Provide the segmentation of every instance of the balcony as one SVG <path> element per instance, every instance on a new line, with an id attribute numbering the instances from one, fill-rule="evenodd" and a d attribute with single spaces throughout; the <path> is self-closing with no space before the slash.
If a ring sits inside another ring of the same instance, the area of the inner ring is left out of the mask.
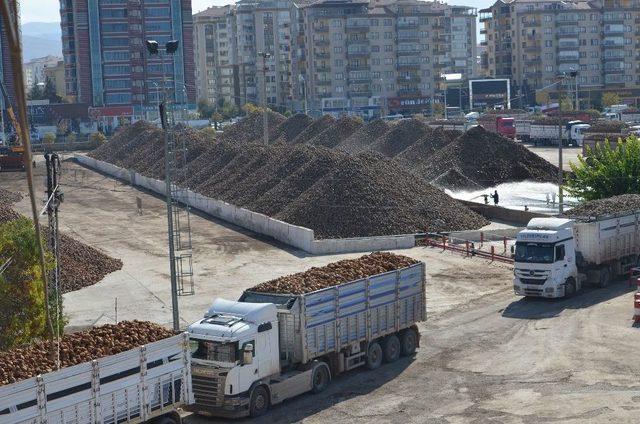
<path id="1" fill-rule="evenodd" d="M 536 44 L 533 45 L 527 45 L 524 49 L 525 52 L 536 52 L 540 50 L 542 45 Z"/>
<path id="2" fill-rule="evenodd" d="M 537 65 L 541 63 L 541 58 L 539 57 L 536 57 L 532 58 L 528 58 L 524 60 L 525 65 Z"/>
<path id="3" fill-rule="evenodd" d="M 317 46 L 323 47 L 331 45 L 330 44 L 330 40 L 323 39 L 325 40 L 315 40 L 314 43 Z"/>
<path id="4" fill-rule="evenodd" d="M 371 89 L 367 90 L 356 90 L 350 89 L 349 88 L 348 93 L 350 97 L 371 97 L 372 93 Z"/>
<path id="5" fill-rule="evenodd" d="M 370 75 L 365 75 L 361 76 L 353 77 L 348 77 L 348 82 L 351 84 L 358 84 L 369 83 L 373 80 L 372 79 Z"/>
<path id="6" fill-rule="evenodd" d="M 397 21 L 396 26 L 398 28 L 417 28 L 418 26 L 418 22 L 412 21 Z"/>
<path id="7" fill-rule="evenodd" d="M 398 63 L 397 68 L 399 70 L 412 70 L 421 68 L 419 63 Z"/>
<path id="8" fill-rule="evenodd" d="M 346 54 L 348 58 L 349 57 L 365 57 L 369 55 L 370 54 L 369 50 L 356 50 L 350 51 L 348 50 Z"/>
<path id="9" fill-rule="evenodd" d="M 420 96 L 422 92 L 418 89 L 400 89 L 398 90 L 397 91 L 397 96 L 402 97 Z"/>
<path id="10" fill-rule="evenodd" d="M 351 24 L 347 24 L 345 28 L 347 33 L 348 32 L 367 32 L 369 28 L 370 27 L 366 24 L 357 23 L 353 23 Z"/>
<path id="11" fill-rule="evenodd" d="M 330 86 L 331 84 L 331 80 L 316 80 L 315 83 L 316 85 L 321 86 Z"/>
<path id="12" fill-rule="evenodd" d="M 398 34 L 397 39 L 397 41 L 402 42 L 416 42 L 420 40 L 420 39 L 419 35 L 415 34 Z"/>
<path id="13" fill-rule="evenodd" d="M 346 69 L 348 72 L 353 71 L 360 71 L 369 70 L 370 68 L 368 65 L 364 64 L 362 65 L 348 65 L 347 64 Z"/>
<path id="14" fill-rule="evenodd" d="M 420 51 L 414 50 L 399 50 L 395 53 L 399 56 L 412 56 L 419 55 L 420 53 Z"/>
<path id="15" fill-rule="evenodd" d="M 398 76 L 396 80 L 398 84 L 417 84 L 421 82 L 421 77 L 415 74 L 412 75 Z"/>
<path id="16" fill-rule="evenodd" d="M 481 41 L 480 44 L 480 46 L 488 46 L 488 42 L 486 41 Z"/>
<path id="17" fill-rule="evenodd" d="M 481 28 L 479 32 L 482 36 L 483 35 L 487 34 L 487 29 L 483 28 L 482 29 Z"/>
<path id="18" fill-rule="evenodd" d="M 329 27 L 325 25 L 321 26 L 314 26 L 313 29 L 316 32 L 321 33 L 325 33 L 329 32 Z"/>
<path id="19" fill-rule="evenodd" d="M 319 66 L 315 68 L 316 72 L 323 73 L 327 72 L 331 72 L 331 68 L 327 66 Z"/>
<path id="20" fill-rule="evenodd" d="M 528 22 L 524 22 L 523 25 L 526 28 L 532 27 L 536 27 L 540 26 L 541 22 L 539 21 L 526 21 Z"/>
<path id="21" fill-rule="evenodd" d="M 557 26 L 562 25 L 576 25 L 578 22 L 578 20 L 576 16 L 575 18 L 571 18 L 559 19 L 556 20 L 556 24 Z"/>
<path id="22" fill-rule="evenodd" d="M 577 56 L 558 56 L 557 60 L 561 63 L 570 63 L 579 62 L 579 56 L 575 55 Z"/>
<path id="23" fill-rule="evenodd" d="M 314 53 L 314 57 L 317 59 L 329 59 L 330 57 L 330 53 L 326 52 L 320 52 L 318 53 Z"/>

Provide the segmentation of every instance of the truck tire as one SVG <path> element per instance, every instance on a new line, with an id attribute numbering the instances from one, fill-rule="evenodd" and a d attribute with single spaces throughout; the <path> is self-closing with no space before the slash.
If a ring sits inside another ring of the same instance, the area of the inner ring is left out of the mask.
<path id="1" fill-rule="evenodd" d="M 414 354 L 416 350 L 417 346 L 417 336 L 414 330 L 410 328 L 408 328 L 401 333 L 400 341 L 401 345 L 401 352 L 402 356 L 409 356 Z"/>
<path id="2" fill-rule="evenodd" d="M 571 277 L 566 280 L 565 285 L 565 293 L 564 298 L 569 298 L 574 296 L 576 292 L 576 284 L 575 280 Z"/>
<path id="3" fill-rule="evenodd" d="M 170 416 L 162 416 L 164 417 L 160 417 L 152 422 L 155 424 L 178 424 L 178 421 L 174 418 Z"/>
<path id="4" fill-rule="evenodd" d="M 264 386 L 256 386 L 252 392 L 250 400 L 250 417 L 258 417 L 264 415 L 268 411 L 270 402 L 268 393 Z"/>
<path id="5" fill-rule="evenodd" d="M 599 280 L 598 283 L 598 287 L 603 288 L 607 287 L 609 284 L 611 280 L 611 273 L 609 268 L 604 268 L 600 270 Z"/>
<path id="6" fill-rule="evenodd" d="M 391 334 L 386 337 L 383 344 L 383 351 L 384 361 L 388 363 L 392 363 L 399 359 L 401 353 L 401 349 L 400 342 L 398 338 L 395 334 Z"/>
<path id="7" fill-rule="evenodd" d="M 372 341 L 374 342 L 370 342 L 367 351 L 366 365 L 368 369 L 373 370 L 378 368 L 381 366 L 383 358 L 383 353 L 382 349 L 380 345 L 377 341 Z"/>
<path id="8" fill-rule="evenodd" d="M 323 391 L 327 388 L 330 383 L 331 379 L 331 374 L 328 365 L 324 363 L 316 365 L 312 377 L 312 393 L 319 393 Z"/>

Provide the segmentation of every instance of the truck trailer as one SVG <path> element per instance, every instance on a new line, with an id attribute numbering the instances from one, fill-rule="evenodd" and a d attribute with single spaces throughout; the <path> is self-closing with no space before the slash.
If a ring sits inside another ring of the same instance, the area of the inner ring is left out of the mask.
<path id="1" fill-rule="evenodd" d="M 534 123 L 532 122 L 529 127 L 528 140 L 536 144 L 546 145 L 557 144 L 560 133 L 559 126 L 556 124 L 546 124 Z M 563 145 L 583 146 L 584 132 L 591 126 L 581 121 L 571 121 L 564 124 L 562 131 Z"/>
<path id="2" fill-rule="evenodd" d="M 332 378 L 343 372 L 362 366 L 372 370 L 380 367 L 382 363 L 395 361 L 402 355 L 412 355 L 419 344 L 419 335 L 416 323 L 425 319 L 425 263 L 418 263 L 407 267 L 304 294 L 268 293 L 246 290 L 237 302 L 217 299 L 202 319 L 189 326 L 192 348 L 192 374 L 195 403 L 187 408 L 200 415 L 230 417 L 261 416 L 273 405 L 306 392 L 320 393 L 328 386 Z"/>
<path id="3" fill-rule="evenodd" d="M 59 424 L 96 424 L 137 423 L 176 424 L 180 422 L 180 417 L 176 409 L 194 401 L 191 386 L 189 341 L 188 334 L 184 333 L 117 354 L 69 367 L 0 387 L 0 424 L 28 424 L 36 423 Z"/>
<path id="4" fill-rule="evenodd" d="M 488 131 L 497 133 L 510 138 L 515 139 L 516 135 L 515 118 L 502 116 L 487 115 L 482 117 L 478 120 L 478 124 L 485 128 Z"/>
<path id="5" fill-rule="evenodd" d="M 525 296 L 555 298 L 574 295 L 586 283 L 595 284 L 600 287 L 605 287 L 617 276 L 624 275 L 637 264 L 640 251 L 640 210 L 616 215 L 570 219 L 560 218 L 533 218 L 524 230 L 517 234 L 514 262 L 514 291 L 516 295 Z"/>

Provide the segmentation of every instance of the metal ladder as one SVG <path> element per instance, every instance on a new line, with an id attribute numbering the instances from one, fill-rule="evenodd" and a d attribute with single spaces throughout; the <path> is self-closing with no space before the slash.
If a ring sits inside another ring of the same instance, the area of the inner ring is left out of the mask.
<path id="1" fill-rule="evenodd" d="M 186 161 L 187 149 L 184 137 L 180 137 L 179 132 L 174 129 L 169 132 L 168 152 L 169 158 L 169 169 L 172 183 L 170 188 L 173 223 L 173 234 L 175 255 L 174 259 L 178 296 L 195 295 L 193 276 L 192 261 L 192 243 L 191 230 L 190 207 L 185 201 L 187 194 L 187 190 L 179 185 L 185 178 L 187 171 Z"/>

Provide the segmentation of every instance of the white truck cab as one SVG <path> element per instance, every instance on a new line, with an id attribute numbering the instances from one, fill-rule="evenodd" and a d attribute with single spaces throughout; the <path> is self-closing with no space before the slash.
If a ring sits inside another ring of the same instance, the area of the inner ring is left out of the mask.
<path id="1" fill-rule="evenodd" d="M 514 291 L 516 295 L 555 298 L 573 294 L 580 289 L 573 231 L 574 221 L 569 219 L 559 218 L 534 218 L 529 223 L 526 229 L 517 234 L 514 262 Z"/>
<path id="2" fill-rule="evenodd" d="M 268 303 L 247 303 L 216 299 L 204 318 L 188 326 L 192 348 L 192 379 L 195 392 L 199 394 L 199 405 L 216 409 L 224 406 L 229 412 L 229 416 L 235 416 L 239 410 L 246 410 L 248 416 L 249 393 L 254 383 L 280 372 L 278 344 L 278 324 L 276 306 Z M 197 411 L 203 414 L 207 411 Z"/>

